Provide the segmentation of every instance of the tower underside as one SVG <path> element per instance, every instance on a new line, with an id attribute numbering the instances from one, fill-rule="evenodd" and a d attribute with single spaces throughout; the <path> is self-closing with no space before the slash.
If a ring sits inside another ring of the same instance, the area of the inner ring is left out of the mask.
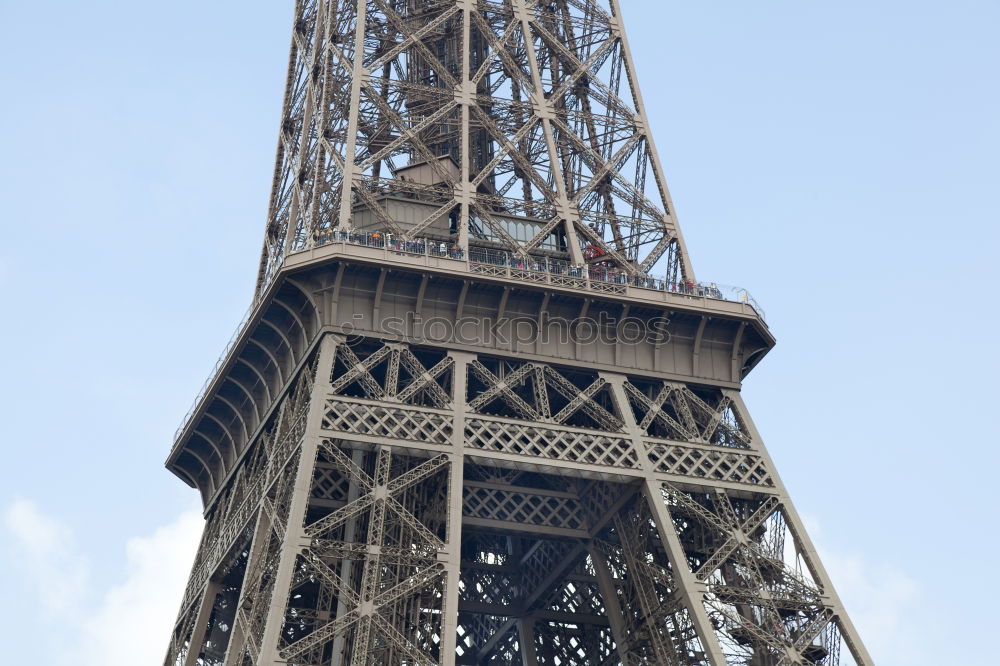
<path id="1" fill-rule="evenodd" d="M 165 666 L 689 666 L 872 665 L 823 569 L 740 397 L 741 380 L 775 344 L 759 309 L 746 292 L 695 280 L 646 119 L 616 0 L 298 0 L 271 202 L 253 307 L 179 431 L 166 466 L 202 494 L 207 524 L 166 657 Z"/>

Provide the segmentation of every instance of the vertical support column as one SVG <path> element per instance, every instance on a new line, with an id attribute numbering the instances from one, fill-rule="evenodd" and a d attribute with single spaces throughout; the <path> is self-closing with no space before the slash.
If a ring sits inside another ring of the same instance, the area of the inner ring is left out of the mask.
<path id="1" fill-rule="evenodd" d="M 352 193 L 356 169 L 355 162 L 356 144 L 358 128 L 358 112 L 349 113 L 345 152 L 344 169 L 342 177 L 338 227 L 343 230 L 351 229 Z M 369 74 L 364 68 L 364 42 L 367 20 L 367 2 L 360 1 L 355 3 L 357 11 L 354 39 L 354 50 L 351 77 L 350 109 L 359 110 L 360 90 L 363 82 Z"/>
<path id="2" fill-rule="evenodd" d="M 313 80 L 310 76 L 306 91 L 306 99 L 303 114 L 302 127 L 294 170 L 295 174 L 301 172 L 307 159 L 306 153 L 309 143 L 312 121 L 316 100 L 316 92 Z M 292 250 L 302 196 L 302 186 L 296 182 L 293 189 L 286 230 L 283 255 L 287 255 Z M 311 61 L 315 64 L 318 53 L 324 45 L 321 38 L 324 34 L 325 12 L 326 2 L 319 2 L 312 40 Z M 306 71 L 311 71 L 313 66 L 308 66 Z"/>
<path id="3" fill-rule="evenodd" d="M 770 472 L 780 499 L 783 513 L 789 528 L 798 542 L 799 548 L 814 579 L 821 585 L 823 594 L 827 597 L 827 602 L 833 609 L 845 640 L 859 666 L 871 666 L 873 662 L 856 629 L 851 621 L 813 544 L 806 531 L 801 519 L 790 500 L 787 490 L 784 485 L 756 427 L 751 418 L 739 391 L 729 389 L 723 391 L 723 395 L 730 398 L 751 437 L 754 448 L 764 460 Z"/>
<path id="4" fill-rule="evenodd" d="M 346 634 L 342 633 L 335 636 L 332 649 L 332 666 L 341 666 L 345 663 L 344 654 L 346 643 Z M 349 481 L 347 504 L 357 501 L 360 496 L 360 487 L 356 476 L 352 475 Z M 358 517 L 352 517 L 345 525 L 344 540 L 351 543 L 356 540 Z M 348 585 L 352 584 L 351 575 L 351 562 L 345 559 L 341 563 L 340 575 L 343 580 L 347 581 Z M 352 463 L 359 469 L 363 468 L 364 451 L 360 448 L 355 448 L 352 452 Z M 340 619 L 349 612 L 350 606 L 338 599 L 335 618 Z"/>
<path id="5" fill-rule="evenodd" d="M 278 653 L 280 632 L 285 622 L 286 607 L 297 556 L 309 545 L 309 540 L 304 531 L 304 520 L 311 490 L 314 466 L 317 455 L 324 404 L 330 385 L 330 374 L 337 343 L 335 336 L 327 334 L 320 343 L 316 374 L 292 494 L 271 601 L 261 643 L 261 654 L 258 660 L 259 666 L 279 666 L 283 665 Z"/>
<path id="6" fill-rule="evenodd" d="M 604 554 L 591 544 L 587 544 L 587 550 L 596 575 L 598 585 L 607 614 L 608 619 L 618 654 L 622 664 L 628 664 L 628 639 L 626 633 L 624 616 L 619 601 L 616 585 L 607 564 Z"/>
<path id="7" fill-rule="evenodd" d="M 688 564 L 681 544 L 666 506 L 658 483 L 650 474 L 644 482 L 643 493 L 650 505 L 655 524 L 673 567 L 675 581 L 689 611 L 706 655 L 714 666 L 726 666 L 726 661 L 716 634 L 709 618 L 703 601 L 705 592 L 705 586 L 698 582 Z"/>
<path id="8" fill-rule="evenodd" d="M 529 616 L 518 619 L 517 623 L 521 662 L 523 666 L 537 666 L 538 662 L 536 649 L 535 634 L 535 619 Z"/>
<path id="9" fill-rule="evenodd" d="M 381 546 L 385 543 L 386 505 L 384 498 L 374 502 L 369 519 L 367 544 L 368 550 L 361 575 L 360 597 L 361 601 L 360 618 L 353 638 L 351 666 L 367 666 L 373 662 L 372 649 L 373 628 L 375 608 L 371 602 L 377 594 L 379 580 L 383 577 L 380 564 L 381 556 Z M 373 477 L 377 497 L 384 492 L 390 477 L 392 452 L 390 446 L 378 445 L 375 449 L 375 467 Z"/>
<path id="10" fill-rule="evenodd" d="M 469 246 L 470 205 L 473 192 L 470 185 L 472 152 L 471 139 L 471 113 L 470 108 L 473 103 L 475 92 L 471 79 L 471 29 L 472 17 L 471 13 L 474 9 L 474 0 L 459 0 L 462 17 L 462 71 L 456 96 L 460 104 L 461 114 L 461 177 L 455 193 L 456 198 L 460 203 L 460 211 L 457 229 L 458 233 L 457 244 L 467 258 Z"/>
<path id="11" fill-rule="evenodd" d="M 442 666 L 455 666 L 457 657 L 459 590 L 461 570 L 461 541 L 464 469 L 464 438 L 468 364 L 475 358 L 474 354 L 453 351 L 448 354 L 454 361 L 452 388 L 453 420 L 452 451 L 449 455 L 450 460 L 448 488 L 448 518 L 446 551 L 438 556 L 444 561 L 446 571 L 445 582 L 445 593 L 441 631 L 440 662 Z"/>
<path id="12" fill-rule="evenodd" d="M 329 57 L 333 21 L 328 18 L 326 3 L 321 3 L 317 13 L 317 34 L 322 30 L 322 37 L 320 41 L 322 48 L 318 50 L 319 59 L 317 65 L 322 72 L 316 111 L 317 134 L 323 135 L 330 117 L 332 93 L 336 85 L 333 68 L 334 58 Z M 311 203 L 308 218 L 312 223 L 312 229 L 307 229 L 307 247 L 313 247 L 319 230 L 320 212 L 320 203 L 323 191 L 328 184 L 325 171 L 326 167 L 327 143 L 318 141 L 316 146 L 310 196 Z M 333 237 L 332 229 L 328 229 L 331 241 Z M 340 156 L 334 156 L 335 160 Z"/>
<path id="13" fill-rule="evenodd" d="M 246 635 L 247 611 L 244 607 L 251 586 L 260 583 L 256 578 L 255 573 L 260 564 L 261 558 L 265 557 L 267 544 L 269 540 L 272 527 L 266 511 L 258 508 L 246 570 L 237 604 L 237 611 L 232 632 L 222 666 L 238 666 L 247 639 Z"/>
<path id="14" fill-rule="evenodd" d="M 530 23 L 533 16 L 533 8 L 524 0 L 515 0 L 514 5 L 515 20 L 520 22 L 534 89 L 531 96 L 533 111 L 536 116 L 540 117 L 550 161 L 549 165 L 556 185 L 557 203 L 559 214 L 563 217 L 568 249 L 573 265 L 584 265 L 584 258 L 577 236 L 575 224 L 579 217 L 579 213 L 570 202 L 558 150 L 556 144 L 551 119 L 555 115 L 551 102 L 545 98 L 541 73 L 534 46 L 534 39 Z"/>
<path id="15" fill-rule="evenodd" d="M 216 597 L 221 588 L 218 582 L 208 580 L 205 586 L 194 625 L 192 629 L 188 650 L 182 666 L 196 666 L 199 657 L 207 636 L 208 622 L 211 615 Z"/>
<path id="16" fill-rule="evenodd" d="M 441 630 L 442 634 L 439 660 L 442 666 L 456 666 L 458 627 L 459 588 L 461 569 L 461 532 L 464 468 L 463 453 L 457 452 L 450 454 L 448 489 L 448 517 L 446 551 L 438 555 L 444 562 L 446 572 L 445 579 L 445 594 Z"/>
<path id="17" fill-rule="evenodd" d="M 665 214 L 673 221 L 672 230 L 681 256 L 682 270 L 682 277 L 697 282 L 680 226 L 674 213 L 674 206 L 669 192 L 653 137 L 649 127 L 644 103 L 635 73 L 635 69 L 626 32 L 623 25 L 619 0 L 608 0 L 613 14 L 612 29 L 620 41 L 626 76 L 632 93 L 639 129 L 644 135 L 648 148 L 648 154 L 653 166 L 655 181 L 666 209 Z"/>
<path id="18" fill-rule="evenodd" d="M 653 466 L 646 454 L 642 434 L 635 420 L 628 397 L 624 389 L 624 376 L 610 373 L 600 373 L 608 382 L 620 408 L 622 419 L 644 472 L 643 493 L 650 507 L 661 540 L 672 565 L 678 592 L 688 610 L 704 651 L 712 666 L 727 666 L 724 654 L 708 615 L 703 601 L 705 589 L 695 578 L 689 566 L 681 544 L 662 496 Z"/>

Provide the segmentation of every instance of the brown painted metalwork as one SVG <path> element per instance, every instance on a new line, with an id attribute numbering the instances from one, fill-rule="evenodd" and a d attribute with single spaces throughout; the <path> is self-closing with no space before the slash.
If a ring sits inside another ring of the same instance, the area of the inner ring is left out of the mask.
<path id="1" fill-rule="evenodd" d="M 255 301 L 179 430 L 166 465 L 203 496 L 207 524 L 165 659 L 166 666 L 667 665 L 872 665 L 808 537 L 739 394 L 741 381 L 774 345 L 760 308 L 746 293 L 695 280 L 648 127 L 617 0 L 298 0 L 273 188 Z"/>

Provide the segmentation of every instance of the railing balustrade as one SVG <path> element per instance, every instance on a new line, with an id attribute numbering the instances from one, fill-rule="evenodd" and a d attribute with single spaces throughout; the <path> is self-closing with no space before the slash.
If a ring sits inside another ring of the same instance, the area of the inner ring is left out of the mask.
<path id="1" fill-rule="evenodd" d="M 526 274 L 535 274 L 534 282 L 553 282 L 553 276 L 562 283 L 570 282 L 583 288 L 598 289 L 605 285 L 621 285 L 693 297 L 747 303 L 764 319 L 764 312 L 745 289 L 713 283 L 668 280 L 646 275 L 633 276 L 622 270 L 598 264 L 584 266 L 546 257 L 526 257 L 502 250 L 472 246 L 467 253 L 456 245 L 425 238 L 410 239 L 398 238 L 390 233 L 367 233 L 334 231 L 315 237 L 312 247 L 339 244 L 382 249 L 393 254 L 427 256 L 464 262 L 471 272 L 481 272 L 480 267 L 490 267 L 503 270 L 505 276 L 511 279 L 525 279 Z M 180 436 L 239 337 L 259 299 L 255 299 L 245 314 L 175 433 L 175 439 Z"/>
<path id="2" fill-rule="evenodd" d="M 431 239 L 400 239 L 389 233 L 367 233 L 336 231 L 317 237 L 313 247 L 336 243 L 384 249 L 397 254 L 426 255 L 464 261 L 473 268 L 478 265 L 499 267 L 512 270 L 576 278 L 591 282 L 624 285 L 645 289 L 718 300 L 749 303 L 763 319 L 764 312 L 745 289 L 721 284 L 678 280 L 673 281 L 648 275 L 634 276 L 623 270 L 599 264 L 574 265 L 569 262 L 545 257 L 522 256 L 508 251 L 472 246 L 467 253 L 456 245 Z"/>

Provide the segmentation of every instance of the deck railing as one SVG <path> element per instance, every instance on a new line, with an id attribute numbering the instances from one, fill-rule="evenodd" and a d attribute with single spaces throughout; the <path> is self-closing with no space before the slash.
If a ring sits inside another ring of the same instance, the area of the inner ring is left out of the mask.
<path id="1" fill-rule="evenodd" d="M 764 311 L 744 288 L 710 282 L 698 282 L 660 278 L 650 275 L 631 275 L 623 270 L 599 264 L 574 265 L 569 262 L 545 257 L 524 257 L 512 252 L 492 248 L 472 247 L 466 252 L 456 245 L 432 239 L 401 240 L 390 234 L 346 232 L 332 232 L 316 239 L 314 247 L 332 244 L 340 244 L 379 248 L 401 255 L 424 255 L 466 262 L 472 272 L 483 272 L 482 267 L 506 268 L 512 279 L 525 279 L 532 282 L 539 282 L 524 273 L 580 280 L 601 285 L 619 285 L 724 301 L 748 303 L 764 319 Z"/>
<path id="2" fill-rule="evenodd" d="M 428 256 L 465 262 L 468 271 L 520 281 L 573 287 L 604 292 L 623 293 L 626 286 L 698 298 L 747 303 L 764 319 L 764 312 L 745 289 L 714 283 L 669 280 L 648 275 L 629 275 L 626 271 L 598 264 L 586 266 L 572 264 L 566 261 L 548 258 L 524 257 L 507 251 L 489 248 L 473 247 L 466 252 L 456 245 L 426 238 L 408 240 L 395 238 L 390 234 L 346 232 L 333 232 L 316 238 L 311 247 L 338 244 L 376 248 L 399 255 Z M 175 441 L 186 427 L 249 320 L 251 314 L 258 302 L 258 297 L 247 310 L 175 433 Z"/>

